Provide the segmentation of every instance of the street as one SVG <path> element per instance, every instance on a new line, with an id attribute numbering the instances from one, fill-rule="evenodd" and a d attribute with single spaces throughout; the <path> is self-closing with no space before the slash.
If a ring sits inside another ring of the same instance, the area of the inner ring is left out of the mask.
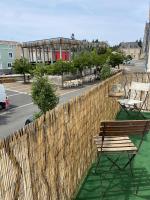
<path id="1" fill-rule="evenodd" d="M 144 60 L 132 60 L 130 64 L 128 65 L 120 65 L 120 67 L 121 69 L 125 69 L 129 72 L 145 72 L 146 70 L 146 61 Z"/>
<path id="2" fill-rule="evenodd" d="M 8 109 L 0 111 L 0 138 L 2 138 L 6 137 L 11 134 L 12 134 L 17 130 L 23 127 L 25 122 L 28 117 L 33 115 L 36 112 L 38 112 L 38 108 L 37 106 L 33 104 L 31 96 L 29 90 L 28 91 L 24 85 L 23 84 L 21 89 L 21 84 L 16 83 L 16 86 L 15 86 L 11 84 L 6 84 L 5 87 L 7 88 L 6 92 L 10 101 L 10 105 Z M 72 98 L 80 95 L 90 88 L 94 86 L 95 84 L 91 85 L 87 85 L 83 87 L 74 89 L 71 89 L 59 91 L 59 105 L 68 101 Z"/>

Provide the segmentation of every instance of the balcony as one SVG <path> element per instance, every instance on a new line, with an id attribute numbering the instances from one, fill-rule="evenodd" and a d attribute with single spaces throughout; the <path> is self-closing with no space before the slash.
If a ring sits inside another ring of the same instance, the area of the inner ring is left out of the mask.
<path id="1" fill-rule="evenodd" d="M 93 173 L 95 168 L 96 163 L 93 162 L 86 176 L 83 181 L 77 194 L 75 200 L 96 200 L 100 199 L 115 200 L 140 200 L 144 199 L 146 200 L 150 199 L 150 155 L 150 133 L 145 138 L 139 153 L 135 158 L 133 162 L 133 175 L 128 167 L 125 171 L 120 171 L 115 167 L 109 171 L 109 168 L 111 164 L 105 157 L 102 157 L 101 165 L 98 170 L 97 174 Z M 115 120 L 121 120 L 142 119 L 141 117 L 137 118 L 137 113 L 131 113 L 131 116 L 127 115 L 127 113 L 123 111 Z M 150 113 L 145 111 L 144 116 L 148 119 L 150 119 Z M 124 158 L 119 161 L 122 166 L 126 162 L 126 158 Z M 138 187 L 138 193 L 136 194 L 135 192 Z M 100 177 L 102 170 L 103 172 L 102 177 Z M 102 183 L 100 179 L 100 178 L 102 178 Z"/>
<path id="2" fill-rule="evenodd" d="M 102 120 L 127 119 L 134 119 L 138 120 L 135 112 L 130 117 L 122 111 L 118 117 L 120 107 L 118 103 L 115 99 L 108 97 L 109 89 L 113 84 L 120 83 L 124 86 L 126 93 L 128 91 L 131 81 L 146 82 L 150 82 L 150 74 L 143 73 L 125 74 L 119 72 L 88 91 L 84 94 L 63 105 L 61 105 L 41 116 L 38 120 L 13 134 L 0 143 L 0 175 L 1 179 L 0 196 L 0 200 L 10 200 L 15 199 L 28 200 L 45 200 L 49 199 L 54 200 L 68 200 L 72 199 L 79 200 L 96 200 L 101 199 L 102 195 L 104 200 L 150 200 L 150 144 L 150 135 L 147 134 L 141 149 L 134 162 L 134 175 L 132 176 L 128 170 L 119 172 L 114 166 L 109 173 L 102 173 L 102 183 L 101 183 L 99 174 L 93 174 L 93 170 L 95 166 L 96 158 L 96 148 L 93 141 L 93 136 L 99 133 L 100 123 Z M 150 119 L 150 97 L 145 104 L 145 110 L 144 114 L 147 119 Z M 104 158 L 102 164 L 98 169 L 99 173 L 103 169 L 107 169 L 110 165 Z M 134 191 L 137 186 L 139 191 L 137 195 L 134 194 Z M 125 162 L 125 158 L 120 160 L 121 163 Z"/>

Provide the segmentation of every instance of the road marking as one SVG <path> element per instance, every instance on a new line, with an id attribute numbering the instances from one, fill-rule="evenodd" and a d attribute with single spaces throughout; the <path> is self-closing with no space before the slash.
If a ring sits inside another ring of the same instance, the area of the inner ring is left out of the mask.
<path id="1" fill-rule="evenodd" d="M 6 97 L 18 96 L 16 95 L 21 95 L 21 93 L 16 93 L 18 94 L 9 95 Z"/>
<path id="2" fill-rule="evenodd" d="M 29 85 L 15 85 L 11 86 L 12 85 L 8 86 L 10 89 L 17 88 L 21 89 L 22 88 L 29 88 Z M 8 87 L 6 86 L 5 86 L 6 88 Z"/>
<path id="3" fill-rule="evenodd" d="M 28 104 L 25 104 L 21 106 L 14 108 L 16 110 L 30 105 L 33 105 L 33 102 L 32 102 Z"/>
<path id="4" fill-rule="evenodd" d="M 5 89 L 12 92 L 15 92 L 21 94 L 25 94 L 30 95 L 30 93 L 17 91 L 18 90 L 14 90 L 7 88 Z"/>
<path id="5" fill-rule="evenodd" d="M 11 111 L 17 110 L 24 107 L 28 106 L 33 105 L 33 102 L 32 102 L 28 104 L 25 104 L 21 106 L 14 108 L 11 109 L 5 112 L 1 113 L 0 112 L 0 116 L 4 116 L 3 115 L 11 113 Z"/>
<path id="6" fill-rule="evenodd" d="M 0 116 L 10 113 L 12 113 L 10 111 L 18 110 L 18 109 L 28 106 L 33 105 L 33 102 L 32 102 L 28 104 L 27 104 L 14 108 L 11 109 L 5 112 L 1 113 L 0 112 Z M 69 91 L 65 93 L 58 95 L 59 97 L 64 96 L 67 94 L 72 93 L 78 91 L 79 91 L 84 88 L 80 88 L 81 89 L 77 89 L 70 91 Z M 21 94 L 26 94 L 28 93 L 23 92 L 19 92 L 14 90 L 9 90 L 11 91 L 19 93 L 18 95 Z M 85 86 L 86 90 L 87 88 L 91 88 L 96 85 L 98 84 L 94 84 L 86 87 Z M 85 89 L 84 93 L 86 91 Z M 31 95 L 31 94 L 27 94 L 29 95 Z"/>

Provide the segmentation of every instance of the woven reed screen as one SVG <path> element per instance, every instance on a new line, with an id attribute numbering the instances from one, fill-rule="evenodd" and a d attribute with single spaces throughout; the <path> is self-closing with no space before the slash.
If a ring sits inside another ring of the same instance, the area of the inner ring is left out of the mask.
<path id="1" fill-rule="evenodd" d="M 74 99 L 68 103 L 59 106 L 53 110 L 47 113 L 36 121 L 15 133 L 1 142 L 0 151 L 0 200 L 70 200 L 82 178 L 84 174 L 91 164 L 95 157 L 96 152 L 93 143 L 93 136 L 99 132 L 100 121 L 107 119 L 114 119 L 119 109 L 117 102 L 113 99 L 108 97 L 108 89 L 113 83 L 120 82 L 123 73 L 120 72 L 95 87 L 81 96 Z"/>

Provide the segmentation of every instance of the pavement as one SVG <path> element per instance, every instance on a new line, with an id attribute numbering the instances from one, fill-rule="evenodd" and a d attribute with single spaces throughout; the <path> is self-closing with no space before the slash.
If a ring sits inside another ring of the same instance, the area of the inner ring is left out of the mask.
<path id="1" fill-rule="evenodd" d="M 30 84 L 26 84 L 26 85 L 21 82 L 15 82 L 13 83 L 5 83 L 6 93 L 7 93 L 10 104 L 9 108 L 5 110 L 0 110 L 0 138 L 4 138 L 13 133 L 17 130 L 22 128 L 23 127 L 25 122 L 28 117 L 39 111 L 37 106 L 33 104 L 31 94 L 31 86 Z M 87 85 L 83 87 L 79 88 L 70 89 L 62 90 L 57 90 L 57 93 L 59 97 L 59 104 L 65 103 L 66 102 L 73 98 L 82 94 L 87 90 L 88 90 L 96 85 L 96 84 L 93 83 L 92 85 Z"/>
<path id="2" fill-rule="evenodd" d="M 132 60 L 130 64 L 126 65 L 120 65 L 120 69 L 124 69 L 128 71 L 129 72 L 145 72 L 146 70 L 146 64 L 145 60 L 141 59 L 143 60 Z"/>

